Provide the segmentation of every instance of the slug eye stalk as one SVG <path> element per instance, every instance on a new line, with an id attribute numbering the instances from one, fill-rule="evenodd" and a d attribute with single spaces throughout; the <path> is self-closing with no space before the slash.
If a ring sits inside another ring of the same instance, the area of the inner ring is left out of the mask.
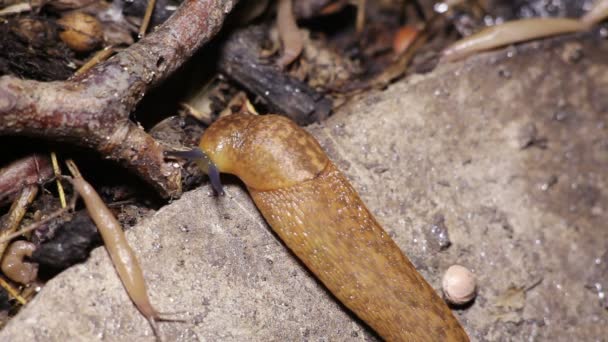
<path id="1" fill-rule="evenodd" d="M 211 160 L 208 155 L 200 149 L 196 148 L 191 150 L 181 151 L 165 151 L 164 154 L 167 157 L 183 159 L 196 162 L 197 166 L 205 173 L 209 176 L 212 187 L 216 193 L 221 196 L 225 194 L 224 193 L 223 186 L 220 179 L 219 171 L 215 164 Z"/>

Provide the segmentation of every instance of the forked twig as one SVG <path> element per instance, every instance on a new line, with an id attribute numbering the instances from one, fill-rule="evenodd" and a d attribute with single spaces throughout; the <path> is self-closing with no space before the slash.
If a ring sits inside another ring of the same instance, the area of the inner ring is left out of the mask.
<path id="1" fill-rule="evenodd" d="M 163 148 L 149 135 L 129 119 L 130 114 L 146 92 L 169 76 L 191 56 L 220 29 L 224 19 L 237 2 L 233 0 L 193 0 L 184 2 L 172 17 L 151 34 L 105 61 L 72 79 L 61 82 L 41 82 L 21 79 L 13 76 L 0 76 L 0 135 L 21 135 L 41 137 L 48 139 L 65 141 L 97 150 L 106 158 L 115 160 L 132 170 L 154 187 L 165 197 L 179 196 L 181 192 L 180 170 L 163 159 Z"/>

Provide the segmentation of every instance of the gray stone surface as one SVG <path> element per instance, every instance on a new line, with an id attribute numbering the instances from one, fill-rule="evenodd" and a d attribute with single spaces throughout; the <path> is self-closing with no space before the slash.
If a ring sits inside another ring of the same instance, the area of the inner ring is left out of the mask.
<path id="1" fill-rule="evenodd" d="M 413 77 L 352 102 L 322 124 L 309 128 L 349 177 L 375 215 L 433 286 L 438 289 L 442 272 L 454 262 L 469 267 L 478 276 L 479 296 L 472 306 L 455 312 L 474 340 L 602 340 L 608 336 L 608 313 L 603 307 L 596 288 L 608 288 L 608 44 L 604 41 L 565 39 L 523 46 L 509 59 L 504 51 L 471 58 L 464 63 L 441 66 L 431 74 Z M 372 334 L 341 307 L 305 270 L 269 230 L 239 183 L 227 186 L 227 197 L 213 198 L 207 185 L 166 206 L 127 233 L 144 267 L 152 301 L 160 311 L 183 311 L 188 323 L 161 323 L 161 332 L 166 341 L 287 341 L 352 341 L 373 339 Z M 87 263 L 71 268 L 49 282 L 42 292 L 0 332 L 0 341 L 152 341 L 151 329 L 131 304 L 103 249 L 97 249 Z M 441 251 L 433 226 L 448 230 L 452 245 Z"/>

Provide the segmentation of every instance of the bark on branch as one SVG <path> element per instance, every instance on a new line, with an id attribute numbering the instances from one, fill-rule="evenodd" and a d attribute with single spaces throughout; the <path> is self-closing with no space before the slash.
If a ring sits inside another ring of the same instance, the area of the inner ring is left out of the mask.
<path id="1" fill-rule="evenodd" d="M 10 76 L 0 77 L 0 135 L 25 135 L 65 141 L 94 149 L 106 157 L 120 162 L 156 188 L 164 196 L 178 196 L 181 192 L 180 171 L 164 160 L 162 147 L 138 126 L 129 120 L 129 115 L 147 91 L 169 76 L 199 48 L 219 31 L 225 17 L 236 4 L 237 0 L 185 0 L 177 12 L 154 32 L 132 46 L 74 79 L 58 82 L 41 82 L 21 79 Z"/>

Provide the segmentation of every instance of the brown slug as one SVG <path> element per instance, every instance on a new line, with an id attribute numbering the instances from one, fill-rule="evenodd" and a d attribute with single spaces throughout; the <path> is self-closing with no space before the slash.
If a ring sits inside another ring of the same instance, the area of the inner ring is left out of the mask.
<path id="1" fill-rule="evenodd" d="M 36 280 L 38 272 L 38 264 L 24 260 L 25 257 L 31 257 L 36 248 L 36 247 L 33 243 L 19 240 L 12 243 L 8 248 L 2 259 L 0 266 L 4 275 L 15 282 L 22 284 L 28 284 Z"/>
<path id="2" fill-rule="evenodd" d="M 369 211 L 347 179 L 328 158 L 317 141 L 312 136 L 285 117 L 274 115 L 259 115 L 235 114 L 220 119 L 210 126 L 201 138 L 200 147 L 220 171 L 236 175 L 245 183 L 256 205 L 272 228 L 295 254 L 336 297 L 387 341 L 469 341 L 467 335 L 447 305 L 418 272 Z"/>

